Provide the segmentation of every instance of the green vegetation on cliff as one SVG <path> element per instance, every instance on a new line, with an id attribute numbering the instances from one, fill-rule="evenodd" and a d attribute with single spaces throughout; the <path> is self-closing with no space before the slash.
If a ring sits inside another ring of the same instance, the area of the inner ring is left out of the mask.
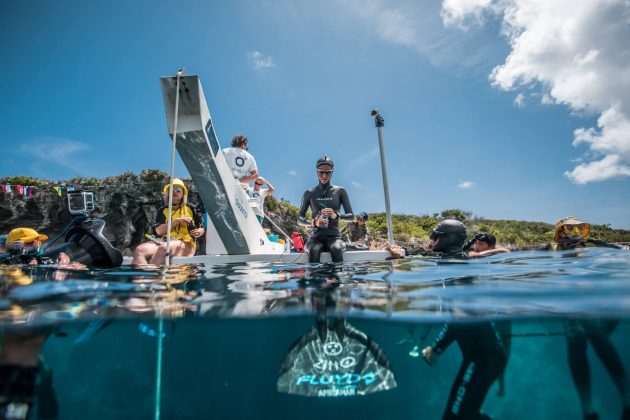
<path id="1" fill-rule="evenodd" d="M 441 220 L 451 218 L 464 222 L 468 226 L 470 238 L 474 233 L 482 231 L 493 233 L 500 244 L 510 244 L 516 246 L 525 246 L 546 243 L 552 240 L 554 225 L 547 223 L 510 220 L 491 220 L 474 216 L 469 212 L 458 209 L 450 209 L 430 215 L 413 215 L 399 214 L 393 215 L 394 236 L 397 241 L 422 243 L 427 240 L 434 226 Z M 66 181 L 54 181 L 22 176 L 15 176 L 0 178 L 0 183 L 37 186 L 64 185 L 79 188 L 90 188 L 97 191 L 97 206 L 102 209 L 99 217 L 104 217 L 108 212 L 108 203 L 99 201 L 109 201 L 114 191 L 107 188 L 111 186 L 125 185 L 122 190 L 116 190 L 117 194 L 133 196 L 135 200 L 145 204 L 155 201 L 157 206 L 161 201 L 162 186 L 168 181 L 168 174 L 160 170 L 148 169 L 137 174 L 129 172 L 100 179 L 89 177 L 79 177 Z M 277 200 L 272 196 L 267 199 L 266 206 L 268 216 L 287 233 L 298 230 L 297 222 L 298 208 L 284 199 Z M 614 229 L 609 225 L 593 225 L 590 236 L 611 242 L 630 242 L 630 230 Z M 368 225 L 373 236 L 385 239 L 387 235 L 387 226 L 385 213 L 370 214 Z M 5 219 L 17 222 L 29 216 L 27 207 L 19 211 L 5 209 L 4 213 L 0 210 Z M 192 201 L 196 201 L 195 188 L 191 184 Z M 122 199 L 116 197 L 117 203 Z M 10 223 L 3 227 L 9 228 Z M 184 180 L 190 184 L 191 180 Z"/>

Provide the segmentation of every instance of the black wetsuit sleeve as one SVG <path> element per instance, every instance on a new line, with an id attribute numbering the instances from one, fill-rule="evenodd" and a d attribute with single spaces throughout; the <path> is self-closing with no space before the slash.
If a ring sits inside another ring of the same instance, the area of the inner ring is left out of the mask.
<path id="1" fill-rule="evenodd" d="M 193 223 L 195 228 L 199 228 L 203 226 L 203 214 L 199 206 L 189 205 L 190 206 L 193 214 Z"/>
<path id="2" fill-rule="evenodd" d="M 310 221 L 306 217 L 306 213 L 310 205 L 310 191 L 307 190 L 303 195 L 301 205 L 299 210 L 297 223 L 301 226 L 311 226 Z"/>
<path id="3" fill-rule="evenodd" d="M 446 323 L 436 338 L 431 346 L 435 352 L 435 353 L 439 355 L 443 353 L 455 339 L 455 335 L 451 327 Z"/>
<path id="4" fill-rule="evenodd" d="M 159 209 L 157 213 L 155 222 L 151 227 L 151 229 L 154 235 L 159 236 L 159 235 L 156 230 L 156 229 L 159 225 L 167 223 L 166 222 L 166 218 L 164 212 L 166 208 L 166 206 L 164 206 Z"/>
<path id="5" fill-rule="evenodd" d="M 586 240 L 587 243 L 591 243 L 597 247 L 603 247 L 616 249 L 620 249 L 622 248 L 618 246 L 607 242 L 602 240 L 594 239 L 590 239 Z"/>
<path id="6" fill-rule="evenodd" d="M 343 205 L 344 214 L 339 214 L 340 220 L 349 221 L 353 221 L 354 219 L 353 211 L 350 202 L 349 197 L 346 190 L 342 188 L 340 192 L 340 197 L 339 195 L 340 203 L 340 210 Z"/>

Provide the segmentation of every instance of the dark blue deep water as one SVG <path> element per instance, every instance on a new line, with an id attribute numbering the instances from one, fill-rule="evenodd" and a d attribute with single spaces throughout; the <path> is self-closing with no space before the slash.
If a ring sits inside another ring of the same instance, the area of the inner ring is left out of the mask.
<path id="1" fill-rule="evenodd" d="M 446 323 L 466 333 L 479 327 L 511 322 L 509 359 L 505 370 L 505 395 L 499 396 L 497 383 L 491 385 L 481 411 L 497 419 L 578 419 L 583 417 L 579 398 L 570 373 L 566 334 L 581 328 L 587 338 L 592 328 L 604 332 L 626 371 L 630 369 L 630 252 L 598 248 L 574 252 L 516 252 L 479 260 L 446 262 L 419 257 L 395 262 L 340 266 L 245 264 L 170 268 L 168 271 L 138 271 L 130 268 L 107 272 L 59 272 L 52 269 L 2 270 L 2 299 L 0 300 L 0 324 L 5 335 L 47 335 L 40 355 L 53 373 L 53 385 L 59 404 L 59 419 L 440 419 L 463 357 L 456 341 L 443 354 L 434 367 L 413 351 L 431 344 Z M 586 339 L 588 364 L 583 366 L 591 375 L 592 405 L 602 419 L 619 419 L 624 401 L 589 340 Z M 330 335 L 342 328 L 344 332 L 334 337 L 348 352 L 345 359 L 337 358 L 335 348 L 316 346 L 330 341 Z M 336 396 L 320 391 L 337 381 L 337 394 L 365 393 L 367 395 Z M 326 328 L 328 341 L 318 338 L 318 328 Z M 345 369 L 334 364 L 340 362 L 353 367 Z"/>

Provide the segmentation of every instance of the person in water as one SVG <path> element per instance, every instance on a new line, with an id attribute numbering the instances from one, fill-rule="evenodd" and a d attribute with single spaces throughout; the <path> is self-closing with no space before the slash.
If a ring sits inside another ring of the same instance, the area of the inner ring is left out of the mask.
<path id="1" fill-rule="evenodd" d="M 271 195 L 276 190 L 271 183 L 262 177 L 258 177 L 254 183 L 254 185 L 248 192 L 249 197 L 257 200 L 257 207 L 253 207 L 253 210 L 259 222 L 262 224 L 264 219 L 265 214 L 264 209 L 264 205 L 266 197 Z M 267 188 L 263 189 L 262 186 L 266 184 Z"/>
<path id="2" fill-rule="evenodd" d="M 175 178 L 173 182 L 173 207 L 171 215 L 171 239 L 170 250 L 171 256 L 194 256 L 196 249 L 196 240 L 205 233 L 202 223 L 202 217 L 196 206 L 187 202 L 188 190 L 181 179 Z M 154 234 L 161 238 L 140 244 L 134 251 L 132 265 L 146 265 L 149 261 L 153 264 L 160 265 L 165 263 L 166 253 L 167 224 L 169 191 L 169 183 L 163 188 L 163 194 L 165 205 L 159 209 L 153 229 Z"/>
<path id="3" fill-rule="evenodd" d="M 48 236 L 44 234 L 40 234 L 35 229 L 24 227 L 20 227 L 10 231 L 6 238 L 5 248 L 10 257 L 6 259 L 6 263 L 36 265 L 43 262 L 39 254 L 39 250 L 43 241 L 48 241 Z"/>
<path id="4" fill-rule="evenodd" d="M 355 221 L 346 224 L 341 230 L 341 234 L 347 244 L 348 247 L 353 247 L 356 249 L 368 249 L 370 245 L 369 232 L 366 222 L 367 222 L 369 215 L 365 212 L 360 212 Z"/>
<path id="5" fill-rule="evenodd" d="M 446 407 L 442 419 L 489 419 L 490 417 L 479 412 L 491 385 L 505 369 L 506 363 L 506 353 L 500 337 L 493 322 L 481 322 L 472 324 L 445 324 L 441 331 L 431 345 L 424 348 L 422 352 L 423 357 L 428 364 L 432 366 L 436 364 L 440 355 L 456 340 L 464 357 L 451 389 Z M 451 258 L 463 259 L 468 258 L 462 249 L 466 236 L 466 226 L 458 220 L 444 220 L 437 225 L 430 236 L 429 248 L 444 258 Z"/>
<path id="6" fill-rule="evenodd" d="M 511 252 L 508 248 L 496 247 L 496 238 L 493 234 L 485 232 L 479 232 L 473 236 L 473 238 L 464 245 L 464 250 L 473 249 L 466 252 L 469 258 L 481 258 L 497 254 Z M 508 320 L 504 321 L 495 321 L 495 327 L 500 335 L 506 354 L 506 363 L 509 358 L 511 350 L 512 328 L 511 321 Z M 505 395 L 505 369 L 500 375 L 498 379 L 498 387 L 497 395 L 501 397 Z"/>
<path id="7" fill-rule="evenodd" d="M 232 138 L 231 147 L 223 149 L 223 152 L 229 167 L 234 177 L 242 183 L 246 184 L 257 179 L 258 177 L 258 171 L 255 158 L 248 152 L 248 139 L 246 136 L 238 134 Z"/>
<path id="8" fill-rule="evenodd" d="M 305 191 L 302 200 L 298 216 L 298 224 L 302 226 L 308 226 L 312 228 L 312 234 L 306 246 L 309 253 L 309 262 L 319 262 L 321 252 L 328 250 L 331 254 L 333 262 L 343 262 L 344 243 L 341 239 L 339 224 L 339 220 L 352 221 L 354 217 L 347 192 L 343 187 L 332 185 L 331 181 L 334 169 L 334 161 L 326 155 L 316 161 L 316 172 L 319 181 L 318 185 Z M 313 218 L 309 221 L 305 215 L 310 206 Z M 342 206 L 345 213 L 340 213 Z"/>
<path id="9" fill-rule="evenodd" d="M 609 337 L 616 327 L 618 321 L 613 319 L 602 320 L 573 318 L 565 320 L 565 328 L 567 343 L 568 361 L 575 387 L 579 397 L 584 418 L 591 420 L 599 418 L 593 406 L 590 367 L 587 354 L 588 341 L 592 345 L 594 352 L 608 371 L 623 399 L 623 410 L 622 419 L 630 419 L 630 389 L 624 367 L 618 353 L 612 344 Z M 573 217 L 565 217 L 555 223 L 553 242 L 546 248 L 554 250 L 571 250 L 588 247 L 597 247 L 620 248 L 615 245 L 597 239 L 587 238 L 591 228 L 589 223 L 583 222 Z"/>
<path id="10" fill-rule="evenodd" d="M 473 249 L 467 252 L 468 257 L 473 258 L 477 258 L 484 257 L 496 254 L 511 252 L 509 249 L 501 247 L 497 248 L 496 245 L 496 238 L 493 234 L 485 232 L 480 232 L 475 234 L 471 241 L 464 246 L 464 250 L 470 249 L 471 245 Z"/>

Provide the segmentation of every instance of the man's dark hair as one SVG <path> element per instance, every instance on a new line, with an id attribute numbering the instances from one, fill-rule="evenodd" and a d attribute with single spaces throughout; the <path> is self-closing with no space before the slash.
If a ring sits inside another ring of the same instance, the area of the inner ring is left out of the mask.
<path id="1" fill-rule="evenodd" d="M 240 135 L 235 135 L 232 139 L 231 146 L 234 147 L 240 147 L 248 144 L 248 140 L 247 136 L 239 134 Z"/>
<path id="2" fill-rule="evenodd" d="M 493 234 L 484 232 L 478 232 L 474 237 L 475 240 L 487 243 L 490 247 L 494 247 L 496 244 L 496 238 Z"/>

